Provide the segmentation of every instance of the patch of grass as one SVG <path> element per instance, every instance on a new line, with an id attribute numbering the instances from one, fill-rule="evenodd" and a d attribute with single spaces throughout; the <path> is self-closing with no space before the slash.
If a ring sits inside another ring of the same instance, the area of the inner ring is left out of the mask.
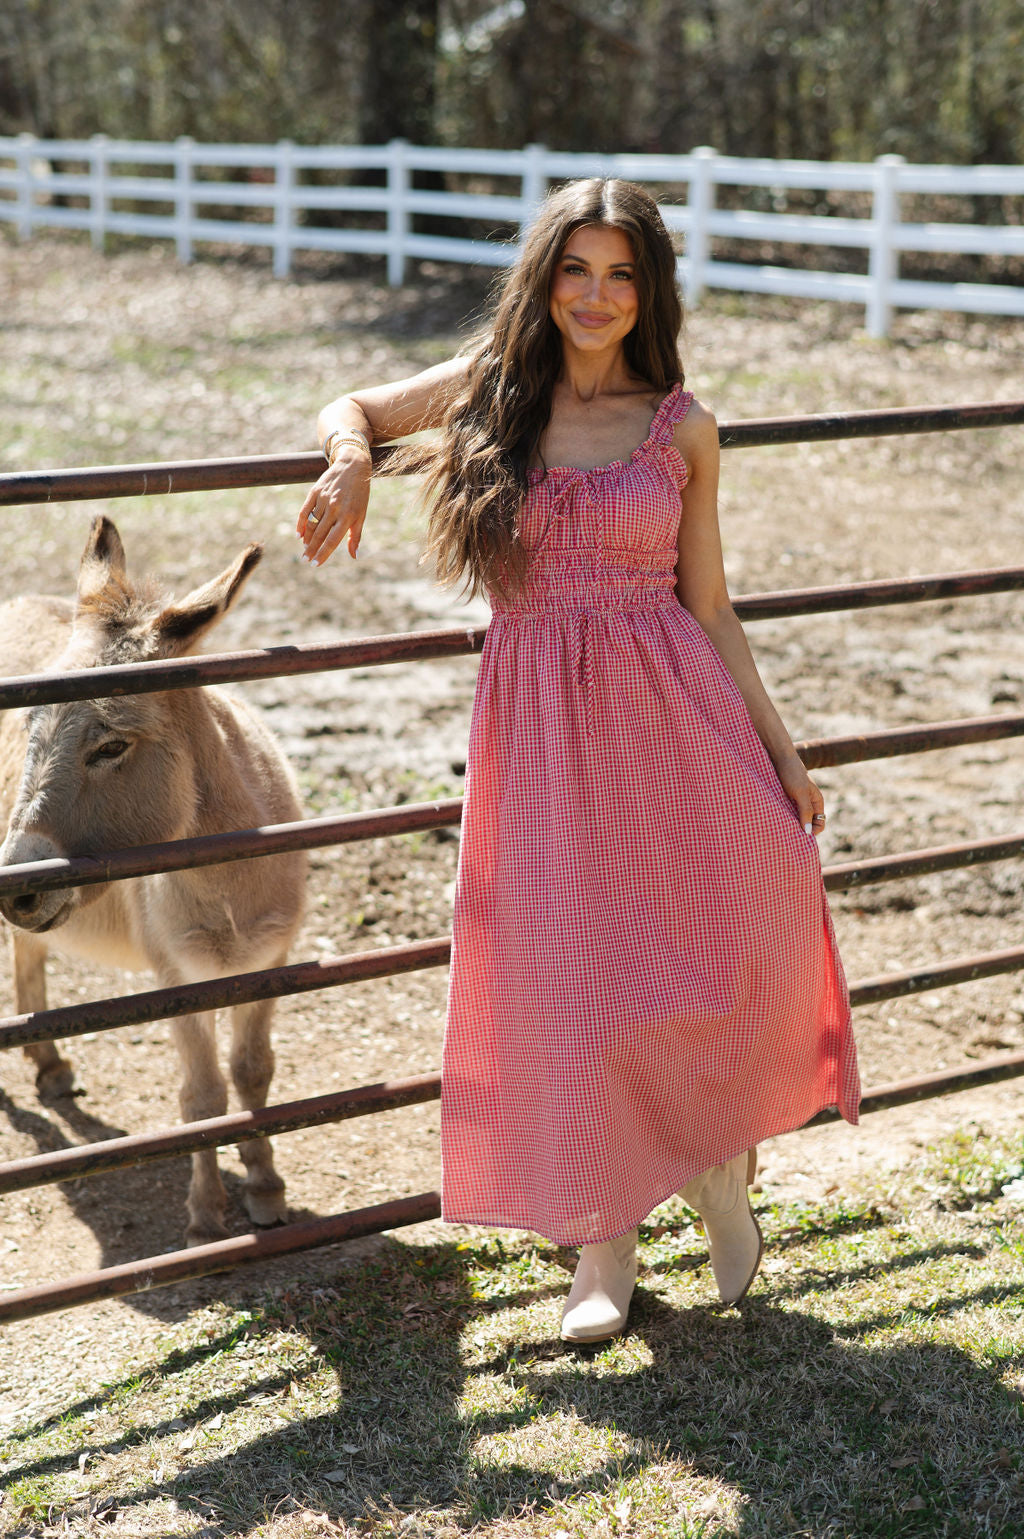
<path id="1" fill-rule="evenodd" d="M 901 1205 L 879 1190 L 856 1191 L 833 1203 L 760 1205 L 768 1242 L 765 1268 L 742 1312 L 717 1306 L 699 1234 L 682 1202 L 666 1203 L 641 1230 L 641 1275 L 626 1335 L 603 1345 L 571 1351 L 556 1336 L 574 1254 L 525 1235 L 489 1234 L 418 1245 L 387 1239 L 370 1259 L 340 1266 L 330 1288 L 297 1282 L 242 1313 L 215 1306 L 191 1317 L 155 1362 L 130 1365 L 43 1425 L 28 1426 L 1 1445 L 6 1533 L 27 1536 L 62 1518 L 85 1533 L 116 1509 L 130 1532 L 234 1534 L 283 1539 L 312 1534 L 422 1534 L 564 1539 L 623 1534 L 645 1539 L 776 1539 L 776 1535 L 1017 1537 L 1024 1503 L 1021 1400 L 1024 1329 L 1021 1208 L 1000 1189 L 1019 1167 L 1019 1145 L 976 1136 L 949 1139 L 909 1181 Z"/>

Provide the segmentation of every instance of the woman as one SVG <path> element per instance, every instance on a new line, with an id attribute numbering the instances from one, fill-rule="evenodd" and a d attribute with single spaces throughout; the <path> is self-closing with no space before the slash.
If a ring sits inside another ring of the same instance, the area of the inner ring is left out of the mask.
<path id="1" fill-rule="evenodd" d="M 726 590 L 717 517 L 718 437 L 714 416 L 684 391 L 677 342 L 681 319 L 671 241 L 652 200 L 640 188 L 613 179 L 568 185 L 549 197 L 500 296 L 492 328 L 466 355 L 398 384 L 358 392 L 327 405 L 318 422 L 329 467 L 306 498 L 297 521 L 308 559 L 319 566 L 345 541 L 355 557 L 370 491 L 370 444 L 439 426 L 440 444 L 423 452 L 432 507 L 428 545 L 442 578 L 487 591 L 493 608 L 471 723 L 442 1084 L 443 1214 L 450 1221 L 530 1228 L 557 1242 L 583 1246 L 561 1326 L 566 1340 L 602 1341 L 623 1328 L 635 1279 L 637 1223 L 675 1190 L 702 1215 L 721 1299 L 738 1303 L 757 1273 L 763 1242 L 747 1196 L 758 1140 L 800 1125 L 828 1104 L 855 1121 L 859 1091 L 847 993 L 822 887 L 814 837 L 824 827 L 824 806 L 760 680 Z"/>

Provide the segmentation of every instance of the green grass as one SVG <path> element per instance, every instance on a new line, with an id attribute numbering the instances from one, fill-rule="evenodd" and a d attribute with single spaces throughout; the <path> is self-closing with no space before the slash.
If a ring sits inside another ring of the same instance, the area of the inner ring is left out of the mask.
<path id="1" fill-rule="evenodd" d="M 114 1516 L 124 1532 L 168 1535 L 463 1534 L 569 1539 L 622 1534 L 654 1539 L 745 1539 L 749 1536 L 1019 1536 L 1024 1510 L 1021 1397 L 1024 1336 L 1021 1205 L 1010 1185 L 1024 1169 L 1024 1145 L 967 1135 L 950 1139 L 892 1195 L 864 1187 L 835 1202 L 760 1204 L 768 1245 L 764 1271 L 742 1312 L 716 1305 L 700 1236 L 681 1202 L 666 1203 L 641 1230 L 641 1276 L 626 1336 L 603 1346 L 573 1351 L 556 1338 L 573 1254 L 523 1235 L 489 1234 L 422 1244 L 387 1238 L 371 1258 L 338 1267 L 329 1286 L 299 1280 L 242 1313 L 218 1305 L 193 1314 L 152 1361 L 129 1364 L 43 1425 L 27 1426 L 0 1446 L 6 1534 L 97 1533 Z"/>

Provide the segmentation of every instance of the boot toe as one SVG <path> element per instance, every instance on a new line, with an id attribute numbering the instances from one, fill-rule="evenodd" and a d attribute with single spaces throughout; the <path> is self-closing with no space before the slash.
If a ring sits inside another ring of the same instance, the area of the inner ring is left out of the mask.
<path id="1" fill-rule="evenodd" d="M 570 1342 L 598 1342 L 611 1339 L 620 1333 L 625 1324 L 628 1310 L 617 1309 L 609 1298 L 592 1297 L 583 1300 L 571 1308 L 566 1308 L 561 1321 L 561 1339 Z"/>

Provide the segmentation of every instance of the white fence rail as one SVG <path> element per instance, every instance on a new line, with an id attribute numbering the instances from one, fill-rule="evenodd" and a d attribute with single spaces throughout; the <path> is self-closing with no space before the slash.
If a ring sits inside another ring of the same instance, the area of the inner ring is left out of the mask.
<path id="1" fill-rule="evenodd" d="M 901 252 L 966 253 L 1024 259 L 1024 167 L 918 166 L 891 155 L 861 164 L 727 158 L 706 147 L 681 156 L 559 153 L 536 144 L 514 152 L 417 147 L 400 140 L 378 147 L 301 147 L 287 141 L 265 145 L 121 142 L 99 137 L 81 141 L 50 141 L 26 135 L 0 139 L 0 221 L 12 223 L 21 239 L 44 227 L 88 230 L 97 247 L 111 234 L 172 239 L 181 260 L 190 261 L 197 242 L 258 245 L 272 249 L 274 275 L 287 276 L 297 251 L 354 252 L 385 256 L 389 283 L 401 284 L 410 258 L 504 267 L 515 254 L 517 238 L 554 179 L 614 174 L 655 186 L 668 225 L 685 238 L 679 271 L 689 305 L 696 304 L 705 288 L 821 298 L 863 304 L 868 333 L 885 336 L 895 307 L 1024 316 L 1024 284 L 923 282 L 899 277 Z M 765 263 L 719 260 L 711 244 L 716 237 L 745 243 L 858 249 L 867 253 L 866 272 L 843 272 Z M 788 189 L 861 194 L 862 217 L 717 208 L 716 189 L 721 186 L 769 188 L 783 202 Z M 1019 223 L 902 222 L 901 198 L 910 194 L 1021 199 L 1010 208 Z M 504 240 L 421 233 L 413 227 L 416 215 L 504 226 Z M 440 192 L 414 186 L 414 176 L 423 172 L 444 173 L 456 186 Z M 353 173 L 380 173 L 381 186 L 352 183 Z"/>

